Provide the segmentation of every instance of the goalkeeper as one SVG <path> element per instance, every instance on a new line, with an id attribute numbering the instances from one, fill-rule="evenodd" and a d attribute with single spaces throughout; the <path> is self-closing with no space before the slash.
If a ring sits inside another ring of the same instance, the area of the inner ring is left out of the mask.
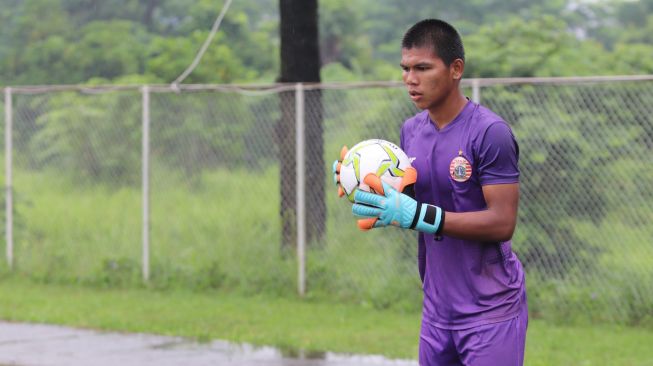
<path id="1" fill-rule="evenodd" d="M 353 212 L 359 219 L 358 226 L 365 230 L 391 225 L 418 231 L 418 266 L 424 293 L 419 348 L 419 365 L 517 366 L 523 364 L 528 315 L 525 288 L 525 278 L 521 263 L 511 248 L 511 239 L 516 225 L 519 193 L 518 146 L 510 128 L 503 119 L 488 109 L 467 99 L 459 87 L 465 64 L 464 49 L 458 32 L 448 23 L 431 18 L 417 23 L 405 33 L 402 43 L 402 58 L 403 80 L 412 102 L 423 111 L 405 121 L 401 129 L 401 147 L 413 160 L 414 174 L 407 174 L 402 186 L 408 188 L 398 192 L 371 173 L 364 180 L 378 194 L 356 191 Z M 339 170 L 334 164 L 337 181 Z"/>

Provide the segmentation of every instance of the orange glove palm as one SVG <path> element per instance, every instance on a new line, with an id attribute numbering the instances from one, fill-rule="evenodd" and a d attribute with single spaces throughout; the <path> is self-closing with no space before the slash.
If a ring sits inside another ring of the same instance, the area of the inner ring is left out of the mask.
<path id="1" fill-rule="evenodd" d="M 398 192 L 402 193 L 406 192 L 408 196 L 414 196 L 413 191 L 413 185 L 415 184 L 417 177 L 417 173 L 416 169 L 412 167 L 408 167 L 405 171 L 400 184 Z M 378 176 L 372 173 L 364 177 L 364 181 L 372 190 L 372 191 L 378 195 L 385 196 L 387 192 L 384 191 L 383 184 L 384 184 Z M 369 230 L 375 227 L 375 225 L 379 219 L 379 217 L 368 217 L 368 218 L 357 219 L 358 227 L 362 230 Z M 366 192 L 357 192 L 358 196 Z M 360 216 L 368 216 L 366 215 L 357 215 Z M 356 207 L 360 207 L 360 205 Z"/>
<path id="2" fill-rule="evenodd" d="M 340 183 L 340 171 L 344 158 L 348 151 L 347 146 L 342 146 L 340 153 L 340 158 L 334 161 L 332 168 L 333 175 L 334 179 L 334 183 L 335 183 L 338 189 L 338 196 L 341 197 L 345 195 L 344 189 Z"/>

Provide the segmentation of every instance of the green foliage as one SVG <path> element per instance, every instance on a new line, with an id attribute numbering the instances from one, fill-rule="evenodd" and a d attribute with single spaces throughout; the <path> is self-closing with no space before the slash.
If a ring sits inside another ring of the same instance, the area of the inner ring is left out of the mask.
<path id="1" fill-rule="evenodd" d="M 640 228 L 650 215 L 650 203 L 627 202 L 629 200 L 648 202 L 653 194 L 640 183 L 649 179 L 647 172 L 632 179 L 621 179 L 631 171 L 639 171 L 646 162 L 646 148 L 651 138 L 651 120 L 645 100 L 651 92 L 637 83 L 621 84 L 605 84 L 600 88 L 582 85 L 566 86 L 502 86 L 483 88 L 482 102 L 504 117 L 512 126 L 521 147 L 522 195 L 524 199 L 519 215 L 519 228 L 514 242 L 519 243 L 520 256 L 529 270 L 542 271 L 549 279 L 572 278 L 582 273 L 600 273 L 595 259 L 610 247 L 595 232 L 579 230 L 585 226 L 615 225 L 619 222 L 632 226 L 628 231 Z M 619 238 L 614 238 L 613 243 L 621 242 Z M 607 216 L 618 211 L 618 216 Z M 633 240 L 628 243 L 633 246 L 637 241 Z"/>
<path id="2" fill-rule="evenodd" d="M 159 161 L 173 171 L 182 174 L 188 182 L 196 183 L 205 169 L 242 166 L 243 161 L 254 167 L 265 168 L 275 156 L 269 137 L 272 127 L 269 121 L 274 120 L 275 113 L 257 114 L 257 109 L 269 110 L 269 104 L 277 102 L 275 96 L 269 97 L 253 98 L 246 101 L 244 95 L 234 94 L 197 93 L 193 94 L 152 94 L 152 158 Z M 248 145 L 261 148 L 247 148 Z"/>
<path id="3" fill-rule="evenodd" d="M 135 0 L 104 0 L 100 1 L 90 0 L 60 0 L 62 8 L 66 11 L 75 22 L 78 27 L 94 20 L 102 20 L 100 21 L 119 19 L 123 19 L 135 22 L 142 20 L 145 8 L 145 4 L 156 0 L 147 0 L 143 1 Z"/>
<path id="4" fill-rule="evenodd" d="M 60 41 L 71 35 L 73 28 L 66 22 L 66 14 L 61 8 L 61 1 L 57 0 L 45 2 L 36 0 L 11 2 L 10 6 L 3 6 L 0 12 L 0 25 L 3 35 L 0 39 L 0 59 L 0 84 L 24 84 L 37 83 L 36 77 L 44 77 L 41 82 L 45 82 L 49 78 L 58 76 L 52 75 L 52 71 L 62 71 L 61 66 L 65 43 Z M 46 72 L 41 68 L 49 68 L 49 62 L 53 62 L 51 72 Z"/>
<path id="5" fill-rule="evenodd" d="M 0 38 L 0 84 L 62 84 L 83 83 L 92 78 L 103 78 L 111 81 L 125 75 L 134 74 L 149 75 L 159 80 L 172 81 L 186 69 L 204 41 L 219 9 L 213 1 L 154 1 L 112 0 L 99 3 L 86 0 L 61 0 L 44 2 L 31 0 L 23 2 L 14 2 L 0 11 L 0 25 L 3 34 L 10 36 Z M 235 5 L 230 11 L 213 43 L 195 72 L 185 81 L 199 83 L 220 83 L 273 80 L 278 63 L 275 50 L 278 43 L 275 38 L 277 23 L 266 19 L 275 16 L 275 8 L 249 5 Z"/>
<path id="6" fill-rule="evenodd" d="M 187 37 L 167 38 L 159 37 L 154 40 L 150 46 L 149 55 L 146 67 L 147 72 L 163 80 L 173 81 L 190 65 L 204 40 L 209 32 L 197 31 Z M 232 48 L 227 45 L 222 35 L 217 35 L 214 39 L 217 44 L 209 49 L 203 57 L 202 62 L 184 82 L 189 83 L 227 83 L 254 79 L 258 76 L 255 70 L 246 70 L 239 61 Z"/>
<path id="7" fill-rule="evenodd" d="M 354 80 L 360 78 L 354 72 L 343 65 L 337 62 L 333 62 L 324 66 L 321 70 L 321 77 L 325 80 L 332 82 L 345 82 L 350 80 Z"/>
<path id="8" fill-rule="evenodd" d="M 141 96 L 138 90 L 128 92 L 114 92 L 108 91 L 91 94 L 80 92 L 60 92 L 49 95 L 19 95 L 14 98 L 14 137 L 18 166 L 38 170 L 47 167 L 60 169 L 73 179 L 82 179 L 87 182 L 107 184 L 116 187 L 140 183 L 141 169 L 142 120 Z M 263 169 L 278 156 L 273 141 L 274 125 L 269 121 L 279 119 L 278 96 L 274 95 L 247 98 L 239 94 L 198 93 L 193 94 L 151 93 L 151 144 L 152 158 L 172 171 L 183 176 L 188 183 L 197 183 L 203 170 L 208 168 L 241 166 L 245 164 L 255 169 Z M 115 80 L 120 83 L 141 83 L 155 78 L 137 75 L 127 75 Z M 102 79 L 91 79 L 88 84 L 107 82 Z"/>
<path id="9" fill-rule="evenodd" d="M 634 271 L 631 266 L 626 266 L 621 263 L 603 268 L 591 274 L 578 272 L 579 277 L 583 278 L 582 283 L 570 283 L 566 281 L 561 281 L 536 271 L 529 272 L 527 284 L 529 300 L 529 310 L 534 317 L 545 320 L 554 324 L 583 324 L 612 323 L 628 325 L 649 327 L 653 326 L 653 295 L 636 290 L 638 284 L 645 283 L 652 275 L 651 271 Z M 610 278 L 610 287 L 605 286 L 606 281 L 596 278 Z M 587 309 L 579 312 L 578 309 Z"/>
<path id="10" fill-rule="evenodd" d="M 288 296 L 295 292 L 296 260 L 280 251 L 280 220 L 277 212 L 279 203 L 266 192 L 278 190 L 278 175 L 272 167 L 260 173 L 255 173 L 219 170 L 203 174 L 200 187 L 188 187 L 177 177 L 164 169 L 155 168 L 152 179 L 155 184 L 152 188 L 151 286 L 160 289 L 190 288 L 199 290 L 224 289 L 248 294 L 265 293 Z M 136 188 L 124 188 L 119 190 L 99 184 L 83 188 L 56 174 L 16 171 L 16 209 L 20 217 L 30 217 L 26 225 L 17 226 L 16 269 L 18 273 L 44 283 L 82 283 L 105 287 L 133 287 L 141 283 L 139 217 L 140 194 Z M 308 255 L 310 297 L 317 299 L 339 299 L 346 302 L 356 302 L 380 309 L 390 308 L 412 312 L 419 308 L 421 293 L 417 275 L 414 271 L 415 249 L 412 238 L 406 238 L 401 231 L 362 235 L 351 222 L 345 202 L 334 200 L 329 234 L 336 238 L 333 245 L 312 248 Z M 374 276 L 378 268 L 384 268 L 384 276 Z M 367 266 L 360 266 L 363 257 Z"/>
<path id="11" fill-rule="evenodd" d="M 617 73 L 624 74 L 649 74 L 653 73 L 653 60 L 649 56 L 653 52 L 653 48 L 650 42 L 646 44 L 640 43 L 631 43 L 627 44 L 621 43 L 616 44 L 614 53 L 615 64 L 619 65 L 617 68 Z"/>
<path id="12" fill-rule="evenodd" d="M 401 75 L 397 67 L 401 37 L 409 26 L 426 17 L 437 17 L 452 22 L 461 32 L 466 45 L 468 66 L 466 76 L 479 77 L 601 75 L 610 74 L 639 74 L 651 72 L 650 55 L 653 51 L 653 18 L 650 0 L 615 2 L 573 2 L 566 0 L 539 2 L 531 0 L 446 2 L 427 0 L 415 0 L 408 7 L 403 0 L 331 0 L 320 2 L 320 45 L 324 81 L 395 80 Z M 109 0 L 100 2 L 88 0 L 19 1 L 7 0 L 0 11 L 0 30 L 5 37 L 0 38 L 0 84 L 62 84 L 83 83 L 93 78 L 102 78 L 114 83 L 121 76 L 133 74 L 146 75 L 154 80 L 171 82 L 186 69 L 204 41 L 222 5 L 211 0 Z M 202 61 L 185 82 L 196 83 L 270 82 L 276 79 L 279 67 L 279 19 L 277 1 L 250 1 L 234 2 Z"/>
<path id="13" fill-rule="evenodd" d="M 355 72 L 361 76 L 370 73 L 374 65 L 372 57 L 373 52 L 369 37 L 365 33 L 362 28 L 363 14 L 358 10 L 353 2 L 345 0 L 322 1 L 320 11 L 320 30 L 321 58 L 324 65 L 335 63 L 341 64 L 346 68 Z"/>
<path id="14" fill-rule="evenodd" d="M 123 75 L 143 73 L 144 69 L 145 56 L 143 51 L 144 47 L 149 41 L 149 36 L 140 24 L 122 20 L 114 20 L 110 21 L 94 21 L 87 24 L 80 30 L 80 39 L 76 40 L 70 51 L 70 68 L 81 74 L 82 81 L 95 77 L 102 77 L 108 79 L 113 79 Z"/>
<path id="15" fill-rule="evenodd" d="M 50 79 L 53 82 L 64 84 L 83 80 L 80 70 L 73 70 L 70 66 L 70 62 L 74 60 L 71 54 L 71 48 L 66 43 L 66 39 L 59 35 L 52 35 L 43 40 L 31 42 L 31 46 L 24 51 L 24 62 L 22 66 L 25 70 L 25 74 L 29 74 L 29 76 L 25 75 L 29 80 L 46 80 Z"/>
<path id="16" fill-rule="evenodd" d="M 509 77 L 562 76 L 600 75 L 614 73 L 605 56 L 605 52 L 600 45 L 590 41 L 580 41 L 567 31 L 567 25 L 561 20 L 552 16 L 544 16 L 529 20 L 510 18 L 503 22 L 479 27 L 478 32 L 465 38 L 467 54 L 466 76 L 471 77 Z"/>
<path id="17" fill-rule="evenodd" d="M 124 287 L 132 284 L 140 278 L 140 268 L 139 264 L 135 259 L 123 257 L 109 259 L 109 258 L 103 260 L 97 274 L 94 276 L 98 276 L 92 282 L 100 286 L 113 287 Z"/>
<path id="18" fill-rule="evenodd" d="M 86 96 L 69 92 L 65 92 L 49 97 L 39 97 L 31 100 L 32 104 L 45 104 L 39 107 L 47 110 L 36 118 L 34 130 L 24 132 L 31 134 L 26 140 L 23 148 L 30 160 L 29 167 L 40 168 L 47 166 L 59 168 L 73 176 L 81 177 L 95 181 L 113 181 L 131 184 L 139 181 L 140 171 L 140 105 L 131 102 L 139 99 L 137 94 L 125 93 L 115 94 L 109 93 L 96 96 Z"/>

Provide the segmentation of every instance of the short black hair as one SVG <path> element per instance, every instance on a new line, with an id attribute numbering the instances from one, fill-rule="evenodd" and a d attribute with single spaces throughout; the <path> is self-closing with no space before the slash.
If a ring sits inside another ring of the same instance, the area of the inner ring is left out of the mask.
<path id="1" fill-rule="evenodd" d="M 415 24 L 405 32 L 402 42 L 402 48 L 406 49 L 426 47 L 432 47 L 436 55 L 441 58 L 446 66 L 450 66 L 453 61 L 458 58 L 465 60 L 464 49 L 460 35 L 454 27 L 447 22 L 437 19 L 424 19 Z"/>

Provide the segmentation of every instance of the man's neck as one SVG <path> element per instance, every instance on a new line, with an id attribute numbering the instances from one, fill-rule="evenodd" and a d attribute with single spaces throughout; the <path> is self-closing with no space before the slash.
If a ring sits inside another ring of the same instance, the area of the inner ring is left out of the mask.
<path id="1" fill-rule="evenodd" d="M 441 105 L 432 108 L 428 111 L 430 119 L 434 122 L 438 129 L 442 129 L 456 118 L 464 108 L 468 101 L 461 92 L 457 92 L 451 94 Z"/>

